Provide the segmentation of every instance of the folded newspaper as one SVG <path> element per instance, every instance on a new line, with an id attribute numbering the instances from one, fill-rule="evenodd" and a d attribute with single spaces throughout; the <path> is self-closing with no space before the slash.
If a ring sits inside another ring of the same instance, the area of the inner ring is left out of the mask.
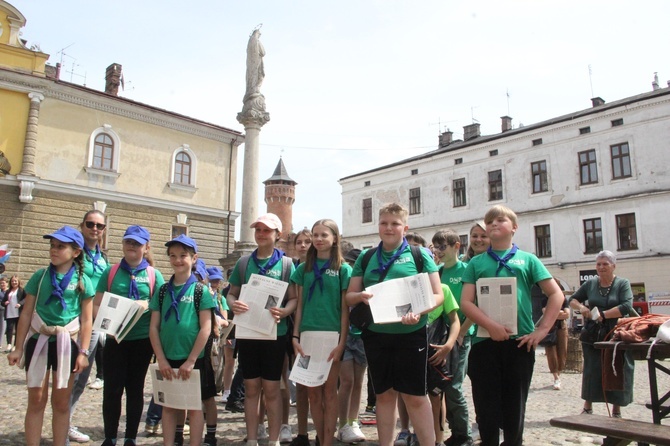
<path id="1" fill-rule="evenodd" d="M 301 333 L 300 343 L 305 356 L 297 354 L 289 379 L 299 384 L 309 387 L 316 387 L 325 383 L 329 375 L 333 361 L 328 361 L 328 357 L 332 351 L 337 346 L 339 339 L 339 333 L 327 331 L 307 331 Z"/>
<path id="2" fill-rule="evenodd" d="M 144 300 L 134 300 L 108 292 L 104 292 L 102 299 L 97 315 L 93 324 L 93 329 L 110 335 L 115 338 L 120 343 L 148 308 L 148 301 Z"/>
<path id="3" fill-rule="evenodd" d="M 400 322 L 403 316 L 409 313 L 418 314 L 434 308 L 436 304 L 428 273 L 422 273 L 416 275 L 385 281 L 365 289 L 374 295 L 369 301 L 374 323 L 380 324 Z"/>
<path id="4" fill-rule="evenodd" d="M 200 375 L 199 369 L 192 371 L 188 380 L 184 380 L 177 378 L 170 380 L 164 379 L 159 369 L 157 364 L 150 364 L 149 369 L 152 380 L 154 402 L 162 406 L 184 410 L 202 410 Z M 172 369 L 176 373 L 178 369 Z"/>
<path id="5" fill-rule="evenodd" d="M 288 287 L 288 283 L 269 277 L 256 274 L 252 274 L 247 283 L 241 287 L 239 300 L 247 304 L 248 311 L 235 315 L 236 333 L 236 338 L 243 339 L 276 339 L 277 322 L 269 310 L 275 307 L 280 306 Z"/>
<path id="6" fill-rule="evenodd" d="M 496 278 L 479 278 L 476 283 L 477 305 L 489 318 L 511 330 L 511 335 L 518 335 L 517 322 L 517 285 L 515 277 L 500 277 Z M 489 332 L 485 328 L 478 326 L 476 337 L 490 337 Z"/>

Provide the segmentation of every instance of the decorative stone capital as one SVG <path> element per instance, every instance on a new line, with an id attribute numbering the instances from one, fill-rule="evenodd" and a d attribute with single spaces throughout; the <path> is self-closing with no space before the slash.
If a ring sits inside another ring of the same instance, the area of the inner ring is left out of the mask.
<path id="1" fill-rule="evenodd" d="M 17 179 L 19 180 L 20 194 L 19 198 L 20 202 L 25 203 L 29 203 L 33 201 L 32 193 L 35 187 L 38 177 L 33 176 L 29 176 L 17 175 Z"/>
<path id="2" fill-rule="evenodd" d="M 270 115 L 265 109 L 265 100 L 263 94 L 254 94 L 244 98 L 244 105 L 242 111 L 237 115 L 237 119 L 245 128 L 250 127 L 255 127 L 259 129 L 270 120 Z"/>
<path id="3" fill-rule="evenodd" d="M 32 92 L 28 94 L 29 99 L 30 97 L 31 102 L 41 103 L 44 99 L 45 98 L 43 94 L 35 92 Z"/>

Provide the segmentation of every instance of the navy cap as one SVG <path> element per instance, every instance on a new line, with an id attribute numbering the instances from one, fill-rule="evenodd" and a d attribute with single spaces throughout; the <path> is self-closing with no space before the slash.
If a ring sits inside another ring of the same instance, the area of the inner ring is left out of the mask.
<path id="1" fill-rule="evenodd" d="M 200 280 L 203 280 L 208 278 L 208 274 L 205 262 L 203 260 L 199 259 L 196 261 L 195 268 L 195 272 L 197 276 L 199 276 Z"/>
<path id="2" fill-rule="evenodd" d="M 53 233 L 51 234 L 44 235 L 43 238 L 48 239 L 56 239 L 60 241 L 65 243 L 69 243 L 74 242 L 79 248 L 83 249 L 85 243 L 82 234 L 76 229 L 69 226 L 63 226 Z"/>
<path id="3" fill-rule="evenodd" d="M 124 234 L 123 238 L 124 240 L 129 239 L 133 240 L 141 244 L 145 244 L 149 242 L 150 238 L 150 234 L 144 227 L 137 225 L 132 225 L 127 228 Z"/>
<path id="4" fill-rule="evenodd" d="M 192 248 L 197 254 L 198 250 L 195 240 L 181 233 L 180 235 L 169 241 L 165 243 L 166 248 L 176 243 Z"/>
<path id="5" fill-rule="evenodd" d="M 224 280 L 222 273 L 223 272 L 216 267 L 211 267 L 206 270 L 209 276 L 209 280 Z"/>

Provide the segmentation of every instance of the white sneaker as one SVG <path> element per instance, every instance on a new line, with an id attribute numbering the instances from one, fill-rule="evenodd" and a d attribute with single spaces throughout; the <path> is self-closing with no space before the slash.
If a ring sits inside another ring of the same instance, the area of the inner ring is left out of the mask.
<path id="1" fill-rule="evenodd" d="M 96 378 L 95 381 L 94 381 L 88 385 L 88 387 L 89 389 L 98 390 L 102 389 L 104 386 L 104 382 L 102 379 L 98 378 Z"/>
<path id="2" fill-rule="evenodd" d="M 89 442 L 91 437 L 81 432 L 76 428 L 78 427 L 70 426 L 68 433 L 69 438 L 70 440 L 75 442 L 82 443 Z"/>
<path id="3" fill-rule="evenodd" d="M 556 379 L 554 382 L 553 387 L 554 390 L 560 390 L 561 388 L 561 381 L 560 379 Z"/>
<path id="4" fill-rule="evenodd" d="M 224 390 L 224 392 L 222 396 L 222 401 L 223 403 L 227 403 L 228 402 L 228 398 L 230 394 L 230 390 Z"/>
<path id="5" fill-rule="evenodd" d="M 292 440 L 292 432 L 290 426 L 286 424 L 282 424 L 279 435 L 279 442 L 282 443 L 290 443 Z"/>
<path id="6" fill-rule="evenodd" d="M 267 432 L 266 428 L 264 424 L 259 424 L 257 430 L 257 439 L 259 440 L 263 439 L 267 439 L 269 436 Z"/>
<path id="7" fill-rule="evenodd" d="M 354 443 L 367 441 L 364 435 L 358 426 L 358 424 L 354 422 L 353 425 L 346 424 L 338 430 L 337 438 L 340 442 L 347 443 Z"/>

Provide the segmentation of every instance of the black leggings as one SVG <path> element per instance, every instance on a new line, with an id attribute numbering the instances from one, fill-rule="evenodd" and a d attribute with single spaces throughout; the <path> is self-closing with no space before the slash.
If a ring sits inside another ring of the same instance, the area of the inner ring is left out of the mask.
<path id="1" fill-rule="evenodd" d="M 145 378 L 153 351 L 149 338 L 145 339 L 117 342 L 112 338 L 108 337 L 106 341 L 103 358 L 104 367 L 103 407 L 103 416 L 105 437 L 109 439 L 117 439 L 123 392 L 126 391 L 126 430 L 124 438 L 129 439 L 136 439 L 144 403 L 144 386 Z"/>
<path id="2" fill-rule="evenodd" d="M 17 317 L 15 318 L 10 318 L 6 319 L 6 337 L 7 343 L 8 345 L 12 344 L 12 338 L 15 333 L 19 318 Z"/>

